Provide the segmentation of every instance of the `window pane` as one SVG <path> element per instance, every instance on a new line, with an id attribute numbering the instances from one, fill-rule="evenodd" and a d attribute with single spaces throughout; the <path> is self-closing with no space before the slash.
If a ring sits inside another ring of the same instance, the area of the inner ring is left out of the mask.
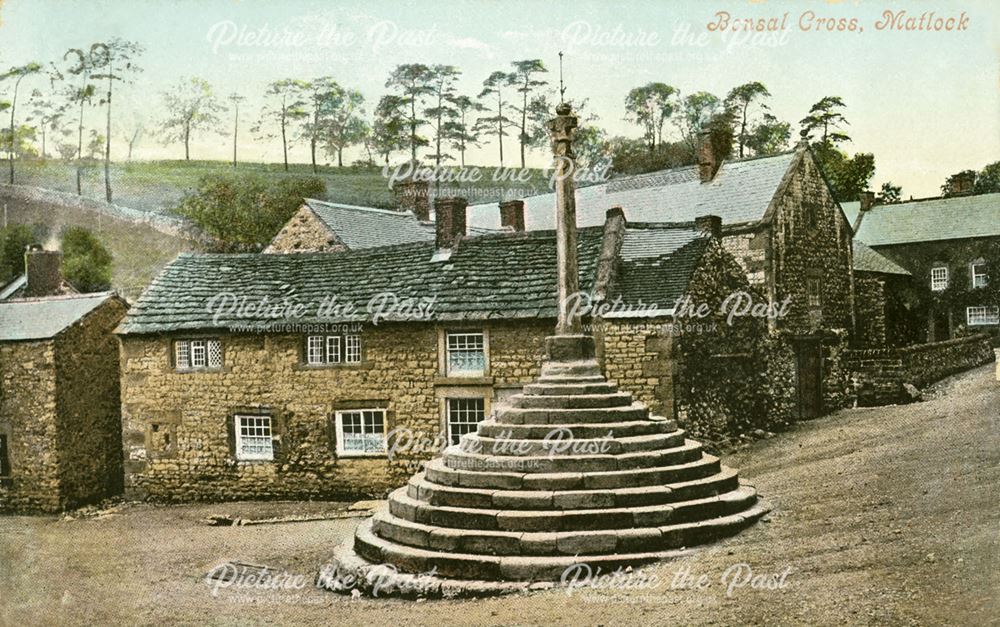
<path id="1" fill-rule="evenodd" d="M 321 364 L 324 362 L 323 347 L 324 338 L 321 336 L 309 336 L 307 339 L 307 364 Z"/>
<path id="2" fill-rule="evenodd" d="M 191 352 L 191 367 L 205 367 L 207 362 L 205 340 L 193 340 L 190 342 Z"/>
<path id="3" fill-rule="evenodd" d="M 447 338 L 447 368 L 449 374 L 461 373 L 466 374 L 479 374 L 485 372 L 485 366 L 484 337 L 482 333 L 448 333 Z"/>
<path id="4" fill-rule="evenodd" d="M 340 363 L 341 359 L 341 345 L 339 336 L 327 336 L 326 340 L 327 350 L 327 363 Z"/>
<path id="5" fill-rule="evenodd" d="M 213 368 L 218 368 L 222 367 L 222 355 L 221 342 L 218 340 L 207 340 L 208 363 L 208 367 Z"/>
<path id="6" fill-rule="evenodd" d="M 340 443 L 340 451 L 344 453 L 355 453 L 362 454 L 383 453 L 385 449 L 384 410 L 356 410 L 356 411 L 337 412 L 337 419 L 340 423 L 342 439 Z"/>
<path id="7" fill-rule="evenodd" d="M 188 342 L 183 340 L 175 342 L 176 360 L 176 367 L 179 369 L 186 369 L 190 368 L 190 347 Z"/>
<path id="8" fill-rule="evenodd" d="M 358 363 L 361 361 L 360 336 L 354 335 L 348 335 L 344 337 L 345 347 L 345 363 Z"/>
<path id="9" fill-rule="evenodd" d="M 273 460 L 273 444 L 271 428 L 271 417 L 266 415 L 258 416 L 250 416 L 240 415 L 235 417 L 236 423 L 236 445 L 237 459 L 248 460 Z"/>
<path id="10" fill-rule="evenodd" d="M 479 422 L 484 419 L 484 398 L 454 398 L 448 400 L 447 413 L 449 440 L 451 444 L 458 444 L 462 435 L 475 431 Z"/>

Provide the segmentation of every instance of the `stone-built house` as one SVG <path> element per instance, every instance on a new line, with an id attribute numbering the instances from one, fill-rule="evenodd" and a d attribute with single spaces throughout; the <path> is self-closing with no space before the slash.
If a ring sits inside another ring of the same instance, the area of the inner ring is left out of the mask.
<path id="1" fill-rule="evenodd" d="M 512 232 L 465 239 L 465 203 L 460 198 L 436 200 L 436 240 L 337 253 L 182 255 L 166 267 L 120 325 L 123 429 L 127 495 L 162 500 L 262 498 L 326 498 L 348 494 L 381 494 L 402 483 L 422 462 L 475 427 L 496 405 L 535 377 L 555 320 L 556 253 L 554 231 Z M 626 223 L 621 211 L 612 209 L 602 225 L 580 228 L 578 245 L 582 311 L 597 337 L 599 355 L 607 375 L 665 417 L 681 411 L 693 421 L 745 420 L 747 415 L 718 389 L 737 376 L 736 387 L 751 389 L 753 381 L 738 369 L 720 381 L 692 375 L 696 368 L 754 350 L 764 324 L 743 316 L 730 327 L 716 311 L 721 297 L 750 286 L 737 262 L 722 248 L 718 218 L 669 224 Z M 684 294 L 711 305 L 706 318 L 679 320 L 674 306 Z M 588 309 L 592 299 L 607 306 Z M 688 353 L 711 346 L 710 354 Z"/>
<path id="2" fill-rule="evenodd" d="M 122 492 L 121 428 L 119 394 L 119 343 L 113 332 L 126 313 L 127 304 L 113 293 L 100 293 L 13 299 L 0 302 L 0 511 L 33 512 L 53 512 L 89 503 Z M 28 285 L 38 288 L 33 271 L 40 264 L 28 263 Z"/>
<path id="3" fill-rule="evenodd" d="M 29 297 L 76 294 L 77 290 L 63 278 L 60 269 L 62 258 L 60 251 L 45 251 L 40 246 L 34 245 L 29 248 L 25 257 L 26 271 L 4 286 L 0 287 L 0 301 Z M 29 274 L 32 278 L 32 284 L 28 282 Z"/>
<path id="4" fill-rule="evenodd" d="M 899 333 L 907 335 L 910 342 L 936 342 L 978 332 L 1000 335 L 1000 291 L 994 277 L 1000 276 L 1000 194 L 963 195 L 873 206 L 870 202 L 845 204 L 845 210 L 855 219 L 856 238 L 910 273 L 913 280 L 900 289 L 901 297 L 911 312 L 916 325 L 903 326 Z"/>
<path id="5" fill-rule="evenodd" d="M 849 399 L 848 377 L 841 366 L 841 354 L 855 330 L 855 292 L 853 284 L 852 228 L 825 181 L 809 148 L 804 144 L 787 153 L 752 159 L 716 162 L 708 143 L 703 141 L 698 165 L 621 178 L 578 189 L 576 199 L 579 226 L 587 227 L 599 223 L 607 206 L 621 206 L 630 221 L 685 221 L 706 213 L 722 217 L 722 245 L 738 260 L 747 277 L 767 301 L 777 306 L 788 303 L 783 316 L 772 320 L 770 327 L 772 338 L 769 386 L 776 401 L 771 413 L 792 419 L 812 417 L 843 406 Z M 525 226 L 528 230 L 553 228 L 553 194 L 545 194 L 514 201 L 522 204 Z M 468 219 L 473 227 L 498 228 L 496 204 L 470 206 Z"/>
<path id="6" fill-rule="evenodd" d="M 911 325 L 913 314 L 902 297 L 903 291 L 909 288 L 912 281 L 912 274 L 904 268 L 877 252 L 856 238 L 853 243 L 855 288 L 856 294 L 856 336 L 858 344 L 870 348 L 906 345 L 910 340 L 910 334 L 905 331 Z"/>

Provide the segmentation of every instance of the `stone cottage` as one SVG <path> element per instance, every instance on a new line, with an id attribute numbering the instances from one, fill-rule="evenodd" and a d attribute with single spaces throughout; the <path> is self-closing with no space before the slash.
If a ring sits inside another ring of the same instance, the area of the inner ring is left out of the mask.
<path id="1" fill-rule="evenodd" d="M 976 195 L 962 195 L 872 206 L 870 202 L 845 204 L 844 209 L 855 218 L 856 238 L 909 272 L 914 279 L 903 291 L 903 297 L 918 324 L 915 329 L 903 329 L 911 342 L 935 342 L 984 331 L 996 336 L 1000 333 L 1000 291 L 994 278 L 1000 273 L 1000 193 Z"/>
<path id="2" fill-rule="evenodd" d="M 14 299 L 0 302 L 0 511 L 33 512 L 53 512 L 89 503 L 122 492 L 121 428 L 119 394 L 119 342 L 112 332 L 124 316 L 128 305 L 113 293 L 99 293 Z M 28 286 L 33 283 L 33 264 L 28 264 Z"/>
<path id="3" fill-rule="evenodd" d="M 903 299 L 902 294 L 911 285 L 912 279 L 911 273 L 871 248 L 856 238 L 853 243 L 856 302 L 856 336 L 858 344 L 871 348 L 906 345 L 911 337 L 905 330 L 915 317 Z"/>
<path id="4" fill-rule="evenodd" d="M 783 316 L 771 319 L 771 358 L 768 366 L 770 392 L 775 401 L 770 413 L 784 416 L 789 420 L 813 417 L 845 405 L 849 397 L 848 378 L 841 365 L 841 355 L 855 329 L 855 306 L 851 225 L 832 195 L 807 144 L 801 144 L 796 150 L 775 156 L 719 162 L 706 141 L 702 142 L 697 165 L 617 179 L 578 189 L 576 201 L 579 226 L 599 224 L 607 205 L 621 206 L 630 221 L 685 221 L 703 214 L 719 215 L 723 222 L 722 239 L 724 247 L 738 260 L 748 279 L 768 302 L 778 307 L 787 302 Z M 519 200 L 527 230 L 552 228 L 553 194 L 544 194 Z M 469 207 L 469 221 L 473 227 L 498 228 L 497 205 L 486 204 Z"/>
<path id="5" fill-rule="evenodd" d="M 127 495 L 164 500 L 263 498 L 326 498 L 359 493 L 382 494 L 401 483 L 425 460 L 472 429 L 500 402 L 535 377 L 556 315 L 555 236 L 552 231 L 515 232 L 466 238 L 465 202 L 461 199 L 436 199 L 436 240 L 329 254 L 241 255 L 182 255 L 164 270 L 120 325 L 123 429 Z M 611 209 L 603 225 L 579 229 L 580 311 L 597 335 L 600 358 L 607 375 L 663 416 L 673 416 L 676 408 L 721 422 L 738 413 L 716 390 L 730 379 L 711 381 L 705 391 L 688 371 L 704 362 L 726 363 L 733 355 L 746 354 L 763 331 L 763 323 L 741 315 L 730 325 L 718 309 L 725 296 L 750 287 L 740 267 L 721 245 L 721 223 L 716 216 L 683 223 L 627 223 L 620 209 Z M 682 295 L 707 304 L 708 316 L 686 316 L 676 310 Z"/>

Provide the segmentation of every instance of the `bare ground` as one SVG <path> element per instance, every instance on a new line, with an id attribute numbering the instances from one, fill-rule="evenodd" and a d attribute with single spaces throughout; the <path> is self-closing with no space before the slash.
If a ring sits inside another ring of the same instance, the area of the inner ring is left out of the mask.
<path id="1" fill-rule="evenodd" d="M 0 624 L 340 624 L 411 625 L 664 624 L 971 625 L 1000 624 L 1000 386 L 992 364 L 938 384 L 930 401 L 908 406 L 849 410 L 815 421 L 727 457 L 775 507 L 766 521 L 727 541 L 706 547 L 691 557 L 643 569 L 659 583 L 652 589 L 552 591 L 517 597 L 458 601 L 357 600 L 313 589 L 271 591 L 220 589 L 215 597 L 203 576 L 213 566 L 230 559 L 272 566 L 311 579 L 332 548 L 352 531 L 357 518 L 237 527 L 208 527 L 202 520 L 213 513 L 249 519 L 340 513 L 346 504 L 301 503 L 200 505 L 176 507 L 130 505 L 78 519 L 0 517 Z M 789 572 L 781 590 L 738 588 L 729 596 L 722 578 L 728 567 L 747 563 L 756 575 Z M 679 585 L 682 573 L 706 577 L 703 589 Z"/>

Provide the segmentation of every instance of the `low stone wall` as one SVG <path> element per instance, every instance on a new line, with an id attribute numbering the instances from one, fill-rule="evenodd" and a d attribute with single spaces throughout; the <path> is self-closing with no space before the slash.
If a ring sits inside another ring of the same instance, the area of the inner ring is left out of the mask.
<path id="1" fill-rule="evenodd" d="M 846 357 L 846 366 L 854 379 L 858 405 L 865 406 L 883 405 L 907 401 L 910 397 L 904 386 L 908 384 L 921 388 L 948 376 L 994 361 L 996 358 L 987 335 L 976 335 L 947 341 L 917 345 L 895 349 L 848 350 Z"/>

